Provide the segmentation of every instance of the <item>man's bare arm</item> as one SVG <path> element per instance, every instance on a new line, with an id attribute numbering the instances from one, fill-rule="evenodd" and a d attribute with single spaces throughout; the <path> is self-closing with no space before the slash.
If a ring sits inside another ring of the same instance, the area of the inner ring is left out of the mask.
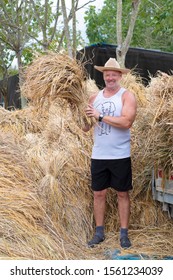
<path id="1" fill-rule="evenodd" d="M 126 91 L 123 95 L 123 105 L 122 112 L 121 116 L 115 117 L 117 116 L 104 116 L 104 117 L 102 121 L 113 126 L 121 128 L 130 128 L 132 125 L 134 121 L 136 116 L 137 106 L 136 99 L 134 95 L 130 92 Z M 86 112 L 89 117 L 94 117 L 97 121 L 99 118 L 99 116 L 100 114 L 90 103 L 86 111 Z"/>

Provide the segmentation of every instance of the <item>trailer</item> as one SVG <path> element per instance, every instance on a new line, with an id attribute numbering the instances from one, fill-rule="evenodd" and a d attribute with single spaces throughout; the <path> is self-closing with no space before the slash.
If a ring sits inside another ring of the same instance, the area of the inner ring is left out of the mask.
<path id="1" fill-rule="evenodd" d="M 155 171 L 153 167 L 152 176 L 152 193 L 153 199 L 162 203 L 162 210 L 168 212 L 168 216 L 171 218 L 173 218 L 173 171 L 169 176 L 169 178 L 164 178 L 164 174 L 162 169 L 160 168 Z"/>

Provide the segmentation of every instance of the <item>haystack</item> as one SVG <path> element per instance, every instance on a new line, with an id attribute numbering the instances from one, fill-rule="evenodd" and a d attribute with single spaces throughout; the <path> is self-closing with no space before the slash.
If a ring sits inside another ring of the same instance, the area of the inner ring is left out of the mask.
<path id="1" fill-rule="evenodd" d="M 151 79 L 150 85 L 147 89 L 147 97 L 149 102 L 148 111 L 151 120 L 150 123 L 150 127 L 148 139 L 149 140 L 147 152 L 149 152 L 151 157 L 156 165 L 163 169 L 163 170 L 168 176 L 173 170 L 173 76 L 160 72 L 159 71 L 157 76 Z"/>
<path id="2" fill-rule="evenodd" d="M 73 259 L 78 255 L 85 257 L 84 253 L 85 244 L 92 227 L 91 200 L 89 168 L 90 157 L 91 137 L 85 135 L 81 128 L 82 124 L 87 121 L 84 111 L 88 98 L 84 82 L 85 76 L 82 67 L 75 61 L 64 55 L 50 54 L 37 58 L 26 71 L 26 78 L 21 90 L 28 99 L 28 108 L 11 112 L 1 109 L 1 135 L 4 135 L 6 148 L 3 147 L 4 154 L 1 159 L 4 163 L 1 167 L 1 189 L 3 194 L 6 187 L 5 195 L 7 198 L 2 205 L 1 217 L 3 217 L 3 209 L 7 209 L 13 230 L 13 235 L 8 234 L 9 228 L 7 220 L 1 219 L 3 226 L 2 240 L 1 245 L 2 258 L 12 258 Z M 9 202 L 13 199 L 17 208 L 11 207 Z M 20 242 L 26 247 L 18 249 Z M 34 204 L 30 205 L 27 201 L 26 196 Z M 18 158 L 21 159 L 21 164 L 18 168 Z M 10 188 L 15 189 L 15 192 L 9 192 Z M 7 168 L 11 160 L 11 168 Z M 3 250 L 5 245 L 9 251 Z M 33 83 L 34 76 L 38 79 Z M 5 158 L 8 153 L 8 162 Z M 20 193 L 23 187 L 24 193 Z M 23 169 L 26 173 L 24 178 Z M 30 72 L 33 75 L 31 79 Z M 44 77 L 43 73 L 47 73 Z"/>
<path id="3" fill-rule="evenodd" d="M 137 164 L 138 174 L 144 173 L 144 180 L 148 177 L 148 183 L 151 178 L 151 172 L 154 167 L 157 173 L 158 168 L 161 168 L 167 179 L 169 178 L 173 170 L 173 121 L 173 76 L 158 72 L 157 76 L 151 78 L 150 84 L 148 86 L 145 91 L 146 94 L 147 104 L 144 108 L 140 108 L 138 116 L 132 131 L 134 130 L 135 143 L 132 147 L 134 156 L 138 156 L 135 160 Z M 142 177 L 137 175 L 134 179 L 139 187 L 139 181 L 136 177 L 140 178 Z M 145 182 L 146 181 L 141 180 L 142 185 L 146 185 Z M 137 155 L 135 150 L 138 150 Z"/>
<path id="4" fill-rule="evenodd" d="M 0 225 L 1 233 L 0 246 L 1 258 L 22 259 L 106 259 L 105 250 L 119 246 L 119 220 L 117 210 L 117 202 L 116 193 L 110 190 L 108 194 L 107 203 L 106 225 L 107 240 L 98 248 L 91 250 L 86 247 L 86 243 L 93 233 L 94 222 L 93 215 L 92 193 L 90 187 L 90 159 L 92 144 L 92 131 L 84 133 L 81 128 L 86 121 L 90 124 L 93 120 L 88 119 L 84 112 L 90 94 L 98 90 L 94 82 L 88 79 L 82 65 L 65 54 L 47 53 L 36 58 L 31 65 L 26 68 L 25 81 L 21 88 L 22 93 L 28 100 L 27 108 L 10 112 L 0 108 L 1 149 L 0 182 L 0 193 L 2 202 L 0 210 Z M 145 145 L 145 154 L 143 150 L 144 144 L 151 135 L 148 131 L 151 127 L 152 117 L 148 116 L 147 111 L 150 104 L 146 90 L 137 77 L 129 74 L 121 83 L 136 94 L 138 102 L 138 115 L 132 131 L 132 150 L 133 158 L 134 190 L 131 195 L 132 201 L 131 226 L 130 233 L 134 241 L 134 250 L 140 250 L 142 236 L 145 240 L 145 244 L 150 242 L 154 229 L 157 235 L 159 225 L 160 231 L 158 238 L 166 235 L 171 223 L 166 217 L 159 206 L 152 201 L 150 184 L 152 160 L 147 165 L 147 154 Z M 172 237 L 170 234 L 165 243 L 156 250 L 157 255 L 163 255 L 163 248 L 167 246 Z M 173 254 L 173 248 L 169 245 L 169 254 Z M 146 250 L 150 249 L 146 245 Z"/>

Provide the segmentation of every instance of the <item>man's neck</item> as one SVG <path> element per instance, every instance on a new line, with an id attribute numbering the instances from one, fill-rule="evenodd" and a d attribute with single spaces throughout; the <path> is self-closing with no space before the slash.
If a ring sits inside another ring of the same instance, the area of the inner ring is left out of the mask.
<path id="1" fill-rule="evenodd" d="M 104 96 L 107 97 L 113 96 L 115 94 L 120 90 L 120 86 L 116 86 L 118 87 L 110 88 L 105 87 L 103 91 Z"/>

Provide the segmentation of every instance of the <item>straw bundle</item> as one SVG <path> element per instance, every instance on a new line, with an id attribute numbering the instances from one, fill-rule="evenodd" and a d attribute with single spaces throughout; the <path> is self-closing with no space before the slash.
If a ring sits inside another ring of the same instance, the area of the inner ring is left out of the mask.
<path id="1" fill-rule="evenodd" d="M 39 238 L 43 239 L 44 238 L 38 235 L 45 235 L 43 230 L 39 232 L 39 222 L 44 218 L 43 211 L 38 203 L 36 191 L 36 185 L 32 180 L 33 176 L 32 172 L 28 167 L 22 154 L 22 150 L 13 137 L 13 135 L 5 134 L 1 131 L 1 140 L 0 150 L 1 154 L 0 163 L 0 194 L 1 198 L 0 215 L 0 251 L 2 256 L 14 258 L 19 256 L 24 258 L 28 256 L 33 257 L 37 255 L 41 257 L 41 252 L 42 242 Z"/>
<path id="2" fill-rule="evenodd" d="M 85 119 L 85 121 L 91 122 L 84 113 L 84 108 L 86 107 L 88 100 L 88 95 L 86 94 L 86 90 L 84 80 L 86 76 L 83 65 L 82 64 L 73 59 L 69 58 L 69 56 L 65 54 L 57 54 L 53 52 L 49 52 L 48 54 L 44 55 L 38 56 L 27 69 L 25 77 L 25 81 L 21 88 L 22 94 L 24 96 L 27 98 L 30 104 L 34 104 L 34 106 L 42 107 L 43 110 L 48 110 L 49 106 L 58 99 L 58 101 L 64 105 L 62 99 L 67 101 L 70 106 L 74 116 L 78 119 L 80 125 L 82 125 L 79 115 Z"/>
<path id="3" fill-rule="evenodd" d="M 121 82 L 122 86 L 126 88 L 134 94 L 137 100 L 138 106 L 141 107 L 146 107 L 147 103 L 145 88 L 143 84 L 142 83 L 142 79 L 138 76 L 132 73 L 128 73 L 127 75 L 123 75 Z"/>
<path id="4" fill-rule="evenodd" d="M 27 133 L 39 133 L 42 129 L 48 117 L 46 110 L 44 114 L 44 115 L 34 107 L 30 106 L 30 107 L 25 108 L 22 110 L 18 110 L 10 111 L 6 110 L 1 107 L 0 110 L 0 123 L 2 130 L 8 133 L 9 132 L 13 132 L 16 136 L 16 137 L 24 135 Z"/>
<path id="5" fill-rule="evenodd" d="M 82 68 L 80 66 L 75 60 L 71 59 L 64 54 L 62 55 L 58 55 L 55 53 L 51 53 L 37 57 L 27 69 L 26 78 L 25 82 L 22 88 L 22 93 L 31 101 L 40 106 L 45 99 L 49 102 L 54 101 L 58 96 L 64 98 L 68 99 L 69 102 L 80 104 L 83 100 L 83 95 L 81 94 L 82 86 L 82 82 L 84 73 Z"/>
<path id="6" fill-rule="evenodd" d="M 148 127 L 146 140 L 144 144 L 144 149 L 143 158 L 148 156 L 148 164 L 152 165 L 156 165 L 156 168 L 160 167 L 164 171 L 167 179 L 173 169 L 173 115 L 173 76 L 164 73 L 158 72 L 158 74 L 156 77 L 152 78 L 149 86 L 146 90 L 148 104 L 146 112 L 145 117 L 148 121 Z"/>

